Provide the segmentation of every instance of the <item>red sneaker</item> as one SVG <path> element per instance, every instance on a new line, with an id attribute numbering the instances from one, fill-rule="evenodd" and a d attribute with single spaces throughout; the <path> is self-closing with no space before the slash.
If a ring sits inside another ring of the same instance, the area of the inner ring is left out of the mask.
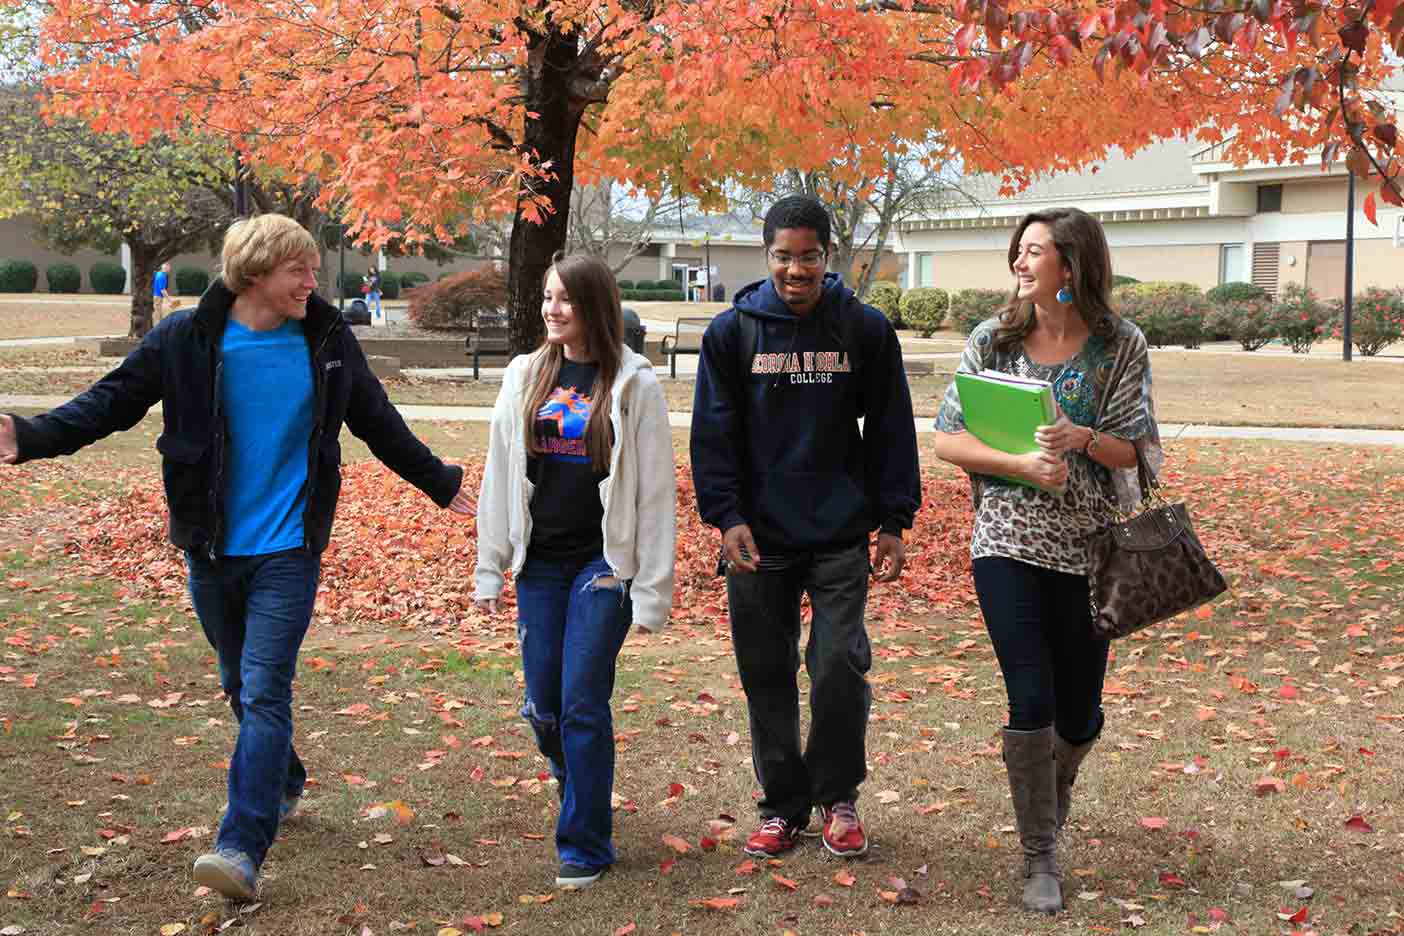
<path id="1" fill-rule="evenodd" d="M 852 801 L 840 801 L 820 809 L 823 822 L 822 840 L 826 849 L 833 854 L 842 857 L 855 857 L 867 854 L 868 844 L 863 826 Z"/>
<path id="2" fill-rule="evenodd" d="M 763 821 L 759 827 L 747 840 L 743 849 L 746 854 L 762 857 L 775 857 L 796 847 L 801 830 L 798 826 L 781 817 L 773 817 Z"/>

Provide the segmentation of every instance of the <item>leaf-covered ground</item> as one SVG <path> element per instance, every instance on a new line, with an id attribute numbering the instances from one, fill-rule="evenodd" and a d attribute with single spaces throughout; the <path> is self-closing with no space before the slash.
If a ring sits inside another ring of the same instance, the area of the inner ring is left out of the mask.
<path id="1" fill-rule="evenodd" d="M 626 643 L 616 693 L 618 867 L 596 887 L 577 894 L 552 888 L 554 791 L 518 712 L 521 690 L 511 605 L 493 618 L 470 607 L 473 525 L 454 521 L 372 462 L 351 466 L 294 700 L 298 746 L 314 777 L 304 815 L 287 825 L 267 864 L 259 904 L 239 908 L 197 891 L 188 870 L 217 825 L 233 722 L 220 697 L 211 654 L 187 605 L 179 556 L 165 545 L 158 477 L 147 438 L 130 447 L 1 473 L 0 724 L 6 756 L 0 763 L 0 932 L 57 933 L 372 933 L 919 933 L 1196 932 L 1366 934 L 1401 930 L 1404 833 L 1397 768 L 1404 751 L 1404 524 L 1404 452 L 1196 442 L 1173 447 L 1170 486 L 1191 503 L 1200 534 L 1234 584 L 1213 608 L 1117 644 L 1107 687 L 1108 733 L 1079 780 L 1073 825 L 1061 844 L 1069 911 L 1052 921 L 1017 911 L 1017 845 L 997 743 L 1005 696 L 970 593 L 966 553 L 970 510 L 963 478 L 943 468 L 930 469 L 904 581 L 875 589 L 868 609 L 875 647 L 873 711 L 862 809 L 875 844 L 868 860 L 842 864 L 811 842 L 778 864 L 747 860 L 738 847 L 754 820 L 745 707 L 726 640 L 724 592 L 712 576 L 717 540 L 697 522 L 683 470 L 677 602 L 669 630 Z M 434 438 L 438 450 L 468 457 L 481 441 L 472 433 Z"/>

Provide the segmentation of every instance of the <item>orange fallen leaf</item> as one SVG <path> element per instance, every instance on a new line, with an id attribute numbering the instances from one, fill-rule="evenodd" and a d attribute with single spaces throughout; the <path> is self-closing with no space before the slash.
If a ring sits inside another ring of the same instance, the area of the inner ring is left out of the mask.
<path id="1" fill-rule="evenodd" d="M 674 851 L 679 855 L 686 854 L 691 848 L 690 844 L 685 840 L 675 835 L 669 834 L 664 834 L 661 838 L 663 843 Z"/>
<path id="2" fill-rule="evenodd" d="M 798 887 L 797 882 L 791 879 L 785 877 L 777 873 L 772 873 L 771 877 L 774 882 L 786 890 L 795 891 Z"/>
<path id="3" fill-rule="evenodd" d="M 852 887 L 856 881 L 855 877 L 851 872 L 846 869 L 841 869 L 833 874 L 832 880 L 836 885 L 844 887 Z"/>

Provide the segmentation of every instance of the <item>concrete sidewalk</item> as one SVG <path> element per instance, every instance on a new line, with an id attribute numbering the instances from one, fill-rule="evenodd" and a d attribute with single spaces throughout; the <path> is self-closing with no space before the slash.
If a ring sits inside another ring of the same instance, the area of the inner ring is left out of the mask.
<path id="1" fill-rule="evenodd" d="M 1162 423 L 1160 429 L 1163 440 L 1168 443 L 1180 438 L 1213 438 L 1356 445 L 1404 446 L 1404 430 L 1380 430 L 1333 428 L 1189 425 Z M 396 407 L 406 420 L 453 422 L 488 422 L 493 408 L 478 406 L 444 406 L 401 404 Z M 0 412 L 9 409 L 50 409 L 69 401 L 67 396 L 29 396 L 0 394 Z M 676 428 L 690 428 L 692 415 L 687 412 L 670 412 L 670 424 Z M 920 417 L 915 420 L 917 433 L 922 434 L 935 432 L 932 417 Z"/>

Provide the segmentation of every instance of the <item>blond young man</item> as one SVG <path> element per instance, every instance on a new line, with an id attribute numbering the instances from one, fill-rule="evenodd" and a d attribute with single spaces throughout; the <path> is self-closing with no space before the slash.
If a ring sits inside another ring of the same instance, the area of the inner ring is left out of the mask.
<path id="1" fill-rule="evenodd" d="M 476 503 L 461 487 L 463 469 L 442 463 L 406 426 L 368 366 L 364 353 L 334 307 L 314 293 L 320 256 L 311 234 L 288 217 L 271 214 L 236 222 L 225 235 L 221 275 L 193 310 L 172 314 L 154 328 L 118 368 L 63 407 L 30 419 L 0 414 L 0 464 L 65 455 L 136 423 L 159 401 L 164 425 L 156 446 L 162 455 L 171 542 L 186 553 L 192 604 L 217 657 L 220 679 L 240 727 L 228 774 L 228 804 L 213 851 L 194 862 L 195 879 L 232 899 L 253 897 L 259 870 L 282 820 L 293 815 L 307 775 L 292 745 L 291 691 L 297 655 L 310 621 L 320 572 L 320 555 L 327 545 L 338 496 L 342 425 L 367 442 L 378 458 L 444 508 L 472 515 Z"/>

